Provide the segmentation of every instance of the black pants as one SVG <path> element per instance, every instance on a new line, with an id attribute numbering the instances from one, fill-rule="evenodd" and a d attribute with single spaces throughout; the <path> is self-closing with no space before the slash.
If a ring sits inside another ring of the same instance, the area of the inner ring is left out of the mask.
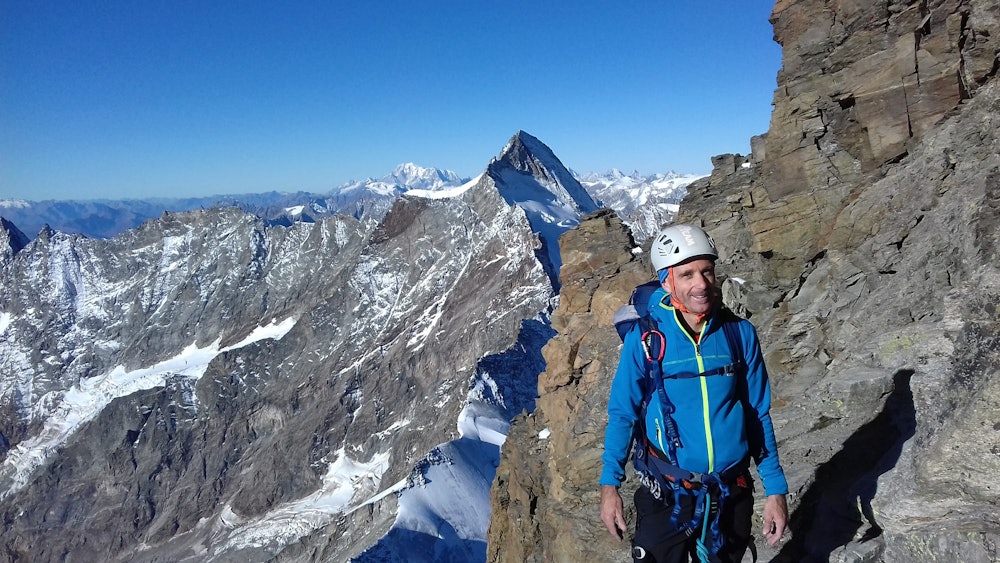
<path id="1" fill-rule="evenodd" d="M 636 532 L 633 541 L 633 558 L 636 563 L 685 563 L 689 561 L 698 562 L 695 545 L 703 530 L 700 524 L 691 534 L 680 532 L 670 523 L 674 503 L 671 491 L 666 491 L 667 502 L 655 499 L 646 487 L 641 487 L 635 493 L 634 500 L 637 512 Z M 730 495 L 725 502 L 720 515 L 719 526 L 724 540 L 723 549 L 712 559 L 712 563 L 740 563 L 749 544 L 751 533 L 751 519 L 753 511 L 753 491 L 749 476 L 744 476 L 739 483 L 730 484 Z M 689 521 L 693 518 L 694 508 L 692 497 L 683 495 L 679 521 Z M 706 545 L 711 546 L 711 529 L 706 538 Z"/>

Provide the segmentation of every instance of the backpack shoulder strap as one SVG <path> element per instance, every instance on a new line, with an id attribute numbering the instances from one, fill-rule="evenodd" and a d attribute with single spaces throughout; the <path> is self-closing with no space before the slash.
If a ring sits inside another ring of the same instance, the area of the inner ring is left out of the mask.
<path id="1" fill-rule="evenodd" d="M 672 415 L 676 409 L 666 393 L 664 386 L 664 376 L 662 370 L 662 361 L 665 355 L 666 343 L 666 338 L 663 332 L 659 330 L 656 321 L 647 313 L 640 318 L 639 323 L 641 334 L 641 344 L 644 355 L 644 376 L 643 380 L 644 390 L 642 412 L 639 419 L 645 420 L 645 411 L 653 395 L 657 395 L 664 417 L 664 432 L 666 436 L 667 448 L 666 455 L 670 461 L 676 460 L 676 449 L 681 447 L 680 437 L 676 422 Z"/>
<path id="2" fill-rule="evenodd" d="M 662 287 L 657 280 L 653 280 L 640 285 L 635 288 L 630 299 L 630 303 L 636 308 L 640 315 L 646 315 L 649 309 L 649 304 L 653 293 Z"/>
<path id="3" fill-rule="evenodd" d="M 740 319 L 733 313 L 728 308 L 724 308 L 722 314 L 722 326 L 734 363 L 736 366 L 738 374 L 745 377 L 747 368 L 744 351 L 742 337 L 739 327 Z"/>

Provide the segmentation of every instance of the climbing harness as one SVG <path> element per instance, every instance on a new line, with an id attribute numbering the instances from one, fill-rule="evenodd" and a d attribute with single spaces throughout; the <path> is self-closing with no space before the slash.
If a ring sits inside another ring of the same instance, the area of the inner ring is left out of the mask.
<path id="1" fill-rule="evenodd" d="M 719 472 L 705 473 L 690 472 L 676 465 L 676 450 L 682 446 L 677 424 L 673 416 L 676 409 L 666 394 L 662 366 L 666 345 L 666 337 L 657 327 L 655 321 L 647 314 L 649 297 L 659 286 L 655 281 L 636 288 L 629 305 L 622 308 L 615 314 L 615 323 L 622 338 L 637 323 L 639 327 L 644 358 L 645 378 L 644 395 L 633 440 L 633 461 L 640 483 L 647 488 L 653 497 L 665 503 L 672 497 L 673 507 L 670 519 L 672 526 L 689 537 L 702 530 L 696 541 L 696 552 L 702 563 L 707 563 L 712 556 L 720 551 L 724 544 L 718 517 L 730 493 L 730 485 L 745 475 L 749 462 L 749 457 Z M 735 317 L 725 310 L 722 327 L 734 360 L 732 364 L 701 373 L 682 373 L 669 375 L 673 379 L 680 379 L 721 375 L 736 375 L 745 378 L 746 368 L 741 338 Z M 662 412 L 667 451 L 659 451 L 648 437 L 645 421 L 646 412 L 655 393 Z M 682 521 L 682 499 L 685 495 L 693 501 L 693 516 L 688 521 Z"/>

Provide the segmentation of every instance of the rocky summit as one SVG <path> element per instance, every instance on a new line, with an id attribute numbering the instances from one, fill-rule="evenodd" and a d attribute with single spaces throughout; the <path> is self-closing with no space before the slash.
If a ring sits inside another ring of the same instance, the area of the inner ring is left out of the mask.
<path id="1" fill-rule="evenodd" d="M 704 225 L 721 247 L 720 278 L 725 302 L 758 326 L 772 380 L 776 431 L 790 487 L 791 530 L 775 549 L 757 542 L 758 560 L 781 562 L 996 561 L 1000 532 L 996 476 L 1000 471 L 1000 433 L 995 414 L 1000 403 L 1000 324 L 996 323 L 1000 289 L 1000 102 L 1000 2 L 990 0 L 846 2 L 779 0 L 772 13 L 775 37 L 784 49 L 770 131 L 753 141 L 754 154 L 716 156 L 711 176 L 691 184 L 677 220 Z M 558 333 L 543 350 L 548 366 L 540 377 L 537 409 L 516 419 L 505 444 L 492 495 L 493 511 L 487 557 L 494 562 L 631 561 L 629 550 L 612 539 L 599 519 L 598 486 L 607 395 L 616 364 L 619 343 L 610 316 L 637 283 L 653 278 L 645 256 L 615 215 L 601 211 L 562 237 L 561 302 L 552 319 Z"/>

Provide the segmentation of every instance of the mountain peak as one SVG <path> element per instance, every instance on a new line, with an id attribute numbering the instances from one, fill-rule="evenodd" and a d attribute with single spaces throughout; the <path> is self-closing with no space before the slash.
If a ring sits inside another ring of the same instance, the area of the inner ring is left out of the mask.
<path id="1" fill-rule="evenodd" d="M 492 161 L 487 169 L 487 173 L 494 178 L 501 178 L 503 168 L 512 168 L 519 172 L 533 177 L 565 205 L 573 207 L 580 213 L 588 213 L 597 209 L 597 205 L 580 183 L 547 145 L 523 130 L 519 130 L 509 141 L 507 145 L 498 157 Z M 511 199 L 506 194 L 504 198 Z"/>
<path id="2" fill-rule="evenodd" d="M 383 182 L 397 185 L 407 189 L 426 189 L 433 190 L 462 183 L 463 179 L 453 171 L 439 169 L 432 167 L 423 167 L 411 162 L 398 164 L 392 173 L 382 178 Z"/>
<path id="3" fill-rule="evenodd" d="M 573 225 L 578 224 L 580 217 L 598 209 L 598 205 L 581 184 L 545 144 L 524 131 L 518 131 L 510 140 L 500 155 L 487 166 L 486 174 L 494 183 L 499 193 L 509 205 L 515 205 L 523 209 L 533 230 L 538 233 L 542 248 L 539 255 L 554 287 L 559 288 L 558 274 L 561 263 L 558 253 L 558 237 Z"/>
<path id="4" fill-rule="evenodd" d="M 531 172 L 533 168 L 531 161 L 537 161 L 554 171 L 565 167 L 561 161 L 557 158 L 550 148 L 535 137 L 520 129 L 509 141 L 505 148 L 501 153 L 499 160 L 505 160 L 519 170 Z"/>
<path id="5" fill-rule="evenodd" d="M 10 258 L 17 253 L 29 243 L 29 238 L 13 224 L 4 217 L 0 216 L 0 262 Z"/>

